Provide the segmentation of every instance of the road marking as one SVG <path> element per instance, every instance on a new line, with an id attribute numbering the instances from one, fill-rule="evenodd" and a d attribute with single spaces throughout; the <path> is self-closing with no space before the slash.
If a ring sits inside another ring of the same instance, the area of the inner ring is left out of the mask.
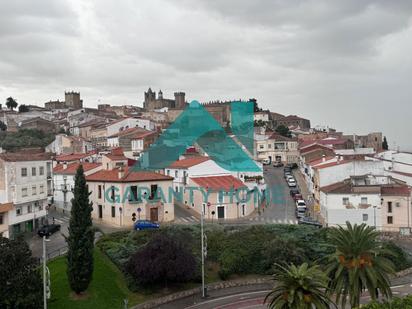
<path id="1" fill-rule="evenodd" d="M 182 220 L 184 222 L 188 222 L 185 218 L 181 217 L 183 218 L 179 218 L 179 220 Z"/>
<path id="2" fill-rule="evenodd" d="M 405 287 L 405 283 L 404 285 L 392 286 L 391 289 L 393 289 Z M 411 284 L 411 286 L 412 286 L 412 285 Z"/>
<path id="3" fill-rule="evenodd" d="M 195 222 L 199 221 L 198 218 L 194 217 L 196 216 L 191 216 L 191 217 Z"/>
<path id="4" fill-rule="evenodd" d="M 238 294 L 231 295 L 214 299 L 203 302 L 187 307 L 186 308 L 186 309 L 200 307 L 198 306 L 202 306 L 205 304 L 216 302 L 221 300 L 228 299 L 239 296 L 246 296 L 254 294 L 258 294 L 267 293 L 271 291 L 272 290 L 264 290 L 262 291 L 250 292 Z"/>

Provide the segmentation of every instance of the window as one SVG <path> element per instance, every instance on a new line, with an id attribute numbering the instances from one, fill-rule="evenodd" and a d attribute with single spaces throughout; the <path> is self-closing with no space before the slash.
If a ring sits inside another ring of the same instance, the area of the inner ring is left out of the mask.
<path id="1" fill-rule="evenodd" d="M 44 192 L 44 185 L 40 185 L 39 190 L 39 194 L 43 194 Z"/>
<path id="2" fill-rule="evenodd" d="M 138 200 L 138 187 L 136 186 L 132 186 L 130 187 L 131 191 L 129 198 L 129 201 L 133 202 L 137 202 Z"/>
<path id="3" fill-rule="evenodd" d="M 27 212 L 30 213 L 32 212 L 32 207 L 33 206 L 29 205 L 27 207 Z"/>
<path id="4" fill-rule="evenodd" d="M 115 206 L 112 206 L 111 211 L 111 215 L 114 219 L 115 215 Z"/>
<path id="5" fill-rule="evenodd" d="M 393 217 L 392 216 L 388 216 L 387 219 L 387 224 L 393 224 Z"/>
<path id="6" fill-rule="evenodd" d="M 170 170 L 167 170 L 167 175 L 170 176 Z"/>
<path id="7" fill-rule="evenodd" d="M 111 188 L 111 201 L 114 202 L 115 200 L 115 188 L 113 185 Z"/>
<path id="8" fill-rule="evenodd" d="M 363 221 L 368 221 L 368 214 L 363 214 Z"/>
<path id="9" fill-rule="evenodd" d="M 388 213 L 392 213 L 392 202 L 390 201 L 386 204 L 388 204 L 388 208 L 387 211 Z"/>
<path id="10" fill-rule="evenodd" d="M 242 204 L 242 216 L 245 216 L 245 204 Z"/>
<path id="11" fill-rule="evenodd" d="M 368 201 L 367 197 L 361 197 L 361 204 L 366 205 L 364 204 L 368 204 Z"/>
<path id="12" fill-rule="evenodd" d="M 40 176 L 44 175 L 44 167 L 42 166 L 40 167 L 39 168 L 39 174 Z"/>
<path id="13" fill-rule="evenodd" d="M 26 177 L 27 175 L 27 168 L 22 168 L 21 171 L 21 175 L 22 177 Z"/>
<path id="14" fill-rule="evenodd" d="M 270 143 L 269 145 L 268 143 L 268 147 L 270 150 L 272 145 Z"/>
<path id="15" fill-rule="evenodd" d="M 100 185 L 98 185 L 98 198 L 101 199 L 102 197 L 102 186 Z"/>
<path id="16" fill-rule="evenodd" d="M 32 195 L 36 195 L 37 194 L 37 190 L 36 186 L 32 186 Z"/>
<path id="17" fill-rule="evenodd" d="M 0 214 L 0 225 L 3 225 L 4 221 L 3 220 L 3 214 Z"/>
<path id="18" fill-rule="evenodd" d="M 36 176 L 36 167 L 32 167 L 32 176 Z"/>
<path id="19" fill-rule="evenodd" d="M 204 202 L 202 205 L 202 209 L 203 215 L 206 214 L 206 205 Z"/>
<path id="20" fill-rule="evenodd" d="M 264 149 L 264 145 L 260 144 L 262 145 L 259 145 L 259 149 Z"/>
<path id="21" fill-rule="evenodd" d="M 349 198 L 345 197 L 341 199 L 343 200 L 342 201 L 343 205 L 346 205 L 344 206 L 349 205 Z"/>
<path id="22" fill-rule="evenodd" d="M 158 188 L 158 185 L 151 185 L 150 192 L 150 194 L 149 199 L 151 200 L 155 198 L 156 197 L 156 193 Z"/>
<path id="23" fill-rule="evenodd" d="M 175 178 L 179 177 L 178 176 L 178 171 L 176 169 L 175 174 Z"/>
<path id="24" fill-rule="evenodd" d="M 22 215 L 22 208 L 21 207 L 17 207 L 16 210 L 16 216 L 18 216 Z"/>
<path id="25" fill-rule="evenodd" d="M 22 188 L 22 197 L 27 197 L 28 194 L 27 189 L 28 188 Z"/>

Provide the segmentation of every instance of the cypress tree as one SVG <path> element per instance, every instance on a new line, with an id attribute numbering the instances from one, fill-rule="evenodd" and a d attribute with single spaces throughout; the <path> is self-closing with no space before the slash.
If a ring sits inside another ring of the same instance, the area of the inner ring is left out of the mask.
<path id="1" fill-rule="evenodd" d="M 382 146 L 383 150 L 388 150 L 388 144 L 386 136 L 385 135 L 382 143 Z"/>
<path id="2" fill-rule="evenodd" d="M 67 238 L 68 247 L 67 262 L 67 272 L 70 288 L 77 294 L 79 294 L 87 289 L 92 278 L 93 270 L 93 258 L 94 234 L 91 215 L 92 209 L 92 204 L 89 200 L 89 194 L 82 165 L 80 165 L 76 173 L 75 180 L 74 197 L 72 200 L 71 216 L 69 224 L 69 235 Z"/>

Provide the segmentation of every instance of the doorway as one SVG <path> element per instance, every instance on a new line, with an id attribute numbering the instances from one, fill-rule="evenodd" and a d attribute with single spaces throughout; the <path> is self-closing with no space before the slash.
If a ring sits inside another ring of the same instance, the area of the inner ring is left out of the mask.
<path id="1" fill-rule="evenodd" d="M 103 216 L 102 205 L 98 205 L 98 218 L 101 219 L 102 219 Z"/>
<path id="2" fill-rule="evenodd" d="M 225 210 L 224 206 L 217 206 L 217 211 L 218 219 L 224 219 L 225 217 Z"/>
<path id="3" fill-rule="evenodd" d="M 155 222 L 159 221 L 158 220 L 158 208 L 150 208 L 150 221 Z"/>

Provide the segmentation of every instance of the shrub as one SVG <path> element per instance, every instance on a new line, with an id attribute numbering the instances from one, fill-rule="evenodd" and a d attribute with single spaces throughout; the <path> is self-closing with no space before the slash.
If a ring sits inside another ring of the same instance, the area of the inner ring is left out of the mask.
<path id="1" fill-rule="evenodd" d="M 172 237 L 166 233 L 160 233 L 152 238 L 149 243 L 140 249 L 132 255 L 126 265 L 126 270 L 138 285 L 147 286 L 154 284 L 159 284 L 178 283 L 188 282 L 196 277 L 197 262 L 194 256 L 183 240 L 178 237 Z"/>
<path id="2" fill-rule="evenodd" d="M 383 248 L 387 250 L 393 254 L 391 254 L 385 255 L 385 257 L 392 261 L 395 267 L 395 270 L 398 271 L 405 269 L 412 266 L 412 262 L 410 257 L 401 247 L 397 246 L 394 242 L 390 241 L 383 243 Z"/>

